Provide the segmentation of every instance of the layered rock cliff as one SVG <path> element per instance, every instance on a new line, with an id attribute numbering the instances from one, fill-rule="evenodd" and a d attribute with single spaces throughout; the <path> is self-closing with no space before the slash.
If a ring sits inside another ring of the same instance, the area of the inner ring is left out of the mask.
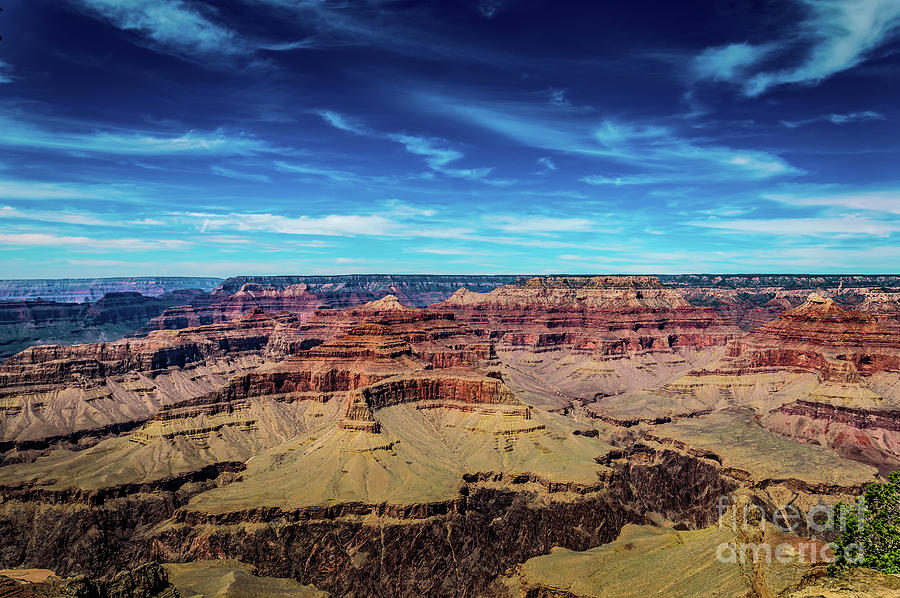
<path id="1" fill-rule="evenodd" d="M 144 296 L 136 292 L 124 292 L 108 293 L 94 303 L 63 303 L 41 300 L 0 302 L 0 360 L 31 346 L 47 344 L 70 344 L 116 340 L 139 328 L 171 306 L 190 302 L 206 293 L 196 290 L 181 290 L 155 297 Z"/>
<path id="2" fill-rule="evenodd" d="M 477 293 L 463 288 L 445 301 L 431 307 L 436 310 L 449 310 L 480 333 L 507 345 L 540 347 L 566 345 L 607 355 L 624 355 L 640 351 L 668 351 L 681 346 L 702 347 L 723 344 L 739 331 L 724 325 L 712 309 L 694 306 L 686 300 L 681 292 L 664 287 L 656 277 L 555 277 L 530 279 L 521 284 L 502 286 L 489 293 Z"/>
<path id="3" fill-rule="evenodd" d="M 210 290 L 220 283 L 222 279 L 205 277 L 116 277 L 112 278 L 46 279 L 16 279 L 0 280 L 0 301 L 18 301 L 42 299 L 46 301 L 83 303 L 96 301 L 109 293 L 135 292 L 145 296 L 155 297 L 185 289 L 199 289 L 205 292 Z"/>

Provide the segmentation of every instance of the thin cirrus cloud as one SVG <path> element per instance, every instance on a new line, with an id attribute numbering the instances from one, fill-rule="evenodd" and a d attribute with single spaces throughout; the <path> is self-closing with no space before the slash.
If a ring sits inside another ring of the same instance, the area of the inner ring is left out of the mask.
<path id="1" fill-rule="evenodd" d="M 219 213 L 185 212 L 172 214 L 192 222 L 200 227 L 201 232 L 220 229 L 248 232 L 263 232 L 299 235 L 334 236 L 355 236 L 359 235 L 382 236 L 396 236 L 404 233 L 397 222 L 385 216 L 374 214 L 365 215 L 359 214 L 335 214 L 320 216 L 302 216 L 296 217 L 265 213 Z"/>
<path id="2" fill-rule="evenodd" d="M 69 0 L 73 5 L 89 14 L 107 21 L 121 30 L 134 33 L 142 42 L 165 52 L 186 56 L 193 53 L 210 54 L 232 54 L 244 51 L 244 44 L 231 29 L 212 20 L 213 9 L 203 2 L 187 2 L 183 0 Z"/>
<path id="3" fill-rule="evenodd" d="M 540 167 L 541 168 L 533 174 L 542 175 L 548 174 L 559 169 L 552 159 L 548 157 L 542 157 L 538 158 L 537 162 Z"/>
<path id="4" fill-rule="evenodd" d="M 900 221 L 887 221 L 849 215 L 844 217 L 746 219 L 695 221 L 686 222 L 691 226 L 721 230 L 741 234 L 763 234 L 795 237 L 800 236 L 826 237 L 835 236 L 877 236 L 886 237 L 900 230 Z"/>
<path id="5" fill-rule="evenodd" d="M 814 84 L 842 71 L 852 68 L 870 57 L 878 48 L 895 38 L 900 30 L 900 3 L 895 0 L 794 0 L 804 7 L 807 16 L 792 33 L 781 39 L 761 44 L 737 43 L 707 48 L 694 59 L 692 76 L 697 80 L 717 80 L 739 85 L 743 94 L 750 97 L 759 96 L 774 87 L 787 84 Z M 789 61 L 791 55 L 801 55 L 801 59 L 789 67 L 773 67 L 773 59 L 783 57 Z"/>
<path id="6" fill-rule="evenodd" d="M 95 238 L 80 236 L 59 235 L 48 233 L 38 233 L 19 232 L 15 233 L 0 233 L 0 244 L 9 246 L 28 247 L 78 247 L 86 250 L 107 249 L 134 251 L 183 248 L 189 244 L 185 241 L 169 239 L 160 239 L 154 240 L 130 238 L 115 239 Z"/>
<path id="7" fill-rule="evenodd" d="M 644 184 L 691 180 L 758 180 L 781 176 L 799 175 L 805 172 L 791 165 L 777 155 L 766 151 L 738 149 L 703 143 L 679 135 L 669 127 L 614 119 L 597 120 L 570 112 L 562 112 L 542 105 L 517 102 L 462 100 L 442 96 L 421 95 L 423 105 L 511 139 L 529 147 L 597 158 L 624 165 L 639 171 L 631 184 Z M 580 179 L 592 185 L 624 184 L 630 180 L 617 174 L 596 173 Z"/>
<path id="8" fill-rule="evenodd" d="M 114 193 L 116 188 L 94 185 L 50 183 L 37 181 L 7 180 L 0 180 L 0 198 L 7 199 L 53 200 L 58 199 L 99 199 Z"/>
<path id="9" fill-rule="evenodd" d="M 274 165 L 276 170 L 286 173 L 290 173 L 324 178 L 336 183 L 343 185 L 359 183 L 361 179 L 355 174 L 351 172 L 314 165 L 290 163 L 283 161 L 275 161 Z"/>
<path id="10" fill-rule="evenodd" d="M 282 151 L 251 135 L 243 133 L 232 134 L 220 129 L 209 131 L 189 130 L 179 134 L 169 134 L 158 132 L 110 129 L 87 132 L 67 131 L 53 131 L 0 114 L 0 146 L 63 151 L 145 156 L 203 154 L 210 155 L 247 155 Z"/>
<path id="11" fill-rule="evenodd" d="M 353 120 L 347 116 L 331 110 L 321 110 L 317 112 L 324 121 L 335 128 L 348 132 L 360 135 L 374 135 L 374 133 L 361 124 Z"/>
<path id="12" fill-rule="evenodd" d="M 213 173 L 223 177 L 252 182 L 263 183 L 271 183 L 271 178 L 267 175 L 237 171 L 227 167 L 219 165 L 215 165 L 210 168 Z"/>
<path id="13" fill-rule="evenodd" d="M 366 137 L 388 140 L 402 145 L 408 153 L 423 157 L 430 170 L 448 177 L 480 182 L 496 186 L 510 186 L 516 181 L 492 178 L 493 167 L 465 168 L 452 166 L 465 157 L 463 153 L 450 147 L 450 142 L 444 139 L 400 133 L 382 133 L 372 130 L 347 116 L 331 110 L 322 110 L 317 113 L 326 123 L 339 130 Z"/>
<path id="14" fill-rule="evenodd" d="M 267 213 L 172 212 L 175 221 L 199 229 L 201 233 L 224 231 L 247 233 L 274 233 L 290 235 L 339 237 L 377 237 L 436 238 L 532 245 L 537 242 L 533 239 L 498 236 L 497 231 L 512 235 L 536 235 L 551 236 L 569 233 L 586 233 L 598 230 L 600 226 L 594 221 L 586 218 L 537 215 L 519 215 L 496 213 L 484 216 L 479 222 L 472 219 L 444 220 L 437 218 L 432 210 L 419 210 L 406 206 L 387 203 L 380 213 L 339 214 L 290 216 Z"/>
<path id="15" fill-rule="evenodd" d="M 138 223 L 134 221 L 127 222 L 106 218 L 96 215 L 78 212 L 53 210 L 25 210 L 9 206 L 0 206 L 0 220 L 21 220 L 47 222 L 88 226 L 98 226 L 109 227 L 124 226 Z"/>
<path id="16" fill-rule="evenodd" d="M 804 192 L 776 191 L 767 193 L 762 196 L 766 199 L 787 205 L 803 207 L 818 207 L 835 208 L 884 213 L 900 215 L 900 189 L 888 190 L 857 190 L 851 191 L 838 189 L 824 192 L 808 191 Z"/>
<path id="17" fill-rule="evenodd" d="M 0 60 L 0 84 L 10 83 L 14 80 L 11 74 L 12 70 L 11 66 L 3 60 Z"/>
<path id="18" fill-rule="evenodd" d="M 790 121 L 784 120 L 780 121 L 782 125 L 788 128 L 796 128 L 807 125 L 822 122 L 830 123 L 836 125 L 843 125 L 852 123 L 878 121 L 882 121 L 886 120 L 886 116 L 880 112 L 869 110 L 846 113 L 833 113 L 796 121 Z"/>
<path id="19" fill-rule="evenodd" d="M 510 216 L 494 215 L 487 220 L 490 226 L 508 233 L 533 234 L 579 232 L 589 232 L 594 230 L 598 227 L 593 221 L 583 218 L 550 217 L 542 216 Z"/>

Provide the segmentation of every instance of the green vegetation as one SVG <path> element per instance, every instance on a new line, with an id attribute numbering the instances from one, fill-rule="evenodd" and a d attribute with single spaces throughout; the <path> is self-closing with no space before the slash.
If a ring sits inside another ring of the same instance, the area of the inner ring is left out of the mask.
<path id="1" fill-rule="evenodd" d="M 828 569 L 831 574 L 844 567 L 868 567 L 888 573 L 900 573 L 900 470 L 890 475 L 887 483 L 875 483 L 868 485 L 856 508 L 843 504 L 837 505 L 834 515 L 835 524 L 842 527 L 842 537 L 834 543 L 835 561 Z"/>

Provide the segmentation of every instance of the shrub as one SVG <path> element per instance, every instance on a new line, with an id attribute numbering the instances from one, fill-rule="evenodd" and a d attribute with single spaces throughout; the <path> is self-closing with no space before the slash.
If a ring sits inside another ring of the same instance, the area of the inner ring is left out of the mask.
<path id="1" fill-rule="evenodd" d="M 835 560 L 828 570 L 832 574 L 840 568 L 858 566 L 873 568 L 889 573 L 900 573 L 900 470 L 890 475 L 887 483 L 874 483 L 867 486 L 856 508 L 845 504 L 838 504 L 834 511 L 834 523 L 837 529 L 842 529 L 842 536 L 832 545 L 835 555 Z"/>

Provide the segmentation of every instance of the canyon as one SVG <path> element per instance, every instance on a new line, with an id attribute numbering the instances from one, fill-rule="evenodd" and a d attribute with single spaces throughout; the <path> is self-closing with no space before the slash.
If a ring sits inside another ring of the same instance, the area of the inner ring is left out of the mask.
<path id="1" fill-rule="evenodd" d="M 733 529 L 720 521 L 747 504 L 773 516 L 789 504 L 805 510 L 854 500 L 867 484 L 900 467 L 900 383 L 899 278 L 882 276 L 492 276 L 363 275 L 324 277 L 234 277 L 208 291 L 168 290 L 154 298 L 116 291 L 90 303 L 12 302 L 1 322 L 87 322 L 122 325 L 109 338 L 39 337 L 0 365 L 0 569 L 48 569 L 58 576 L 44 588 L 18 582 L 0 571 L 0 596 L 28 591 L 59 592 L 66 579 L 86 579 L 98 588 L 147 586 L 146 595 L 184 595 L 218 575 L 287 595 L 384 596 L 664 596 L 669 595 L 806 596 L 825 581 L 822 563 L 719 562 L 717 547 L 737 542 L 804 544 L 833 540 L 806 523 L 786 533 L 770 526 Z"/>

